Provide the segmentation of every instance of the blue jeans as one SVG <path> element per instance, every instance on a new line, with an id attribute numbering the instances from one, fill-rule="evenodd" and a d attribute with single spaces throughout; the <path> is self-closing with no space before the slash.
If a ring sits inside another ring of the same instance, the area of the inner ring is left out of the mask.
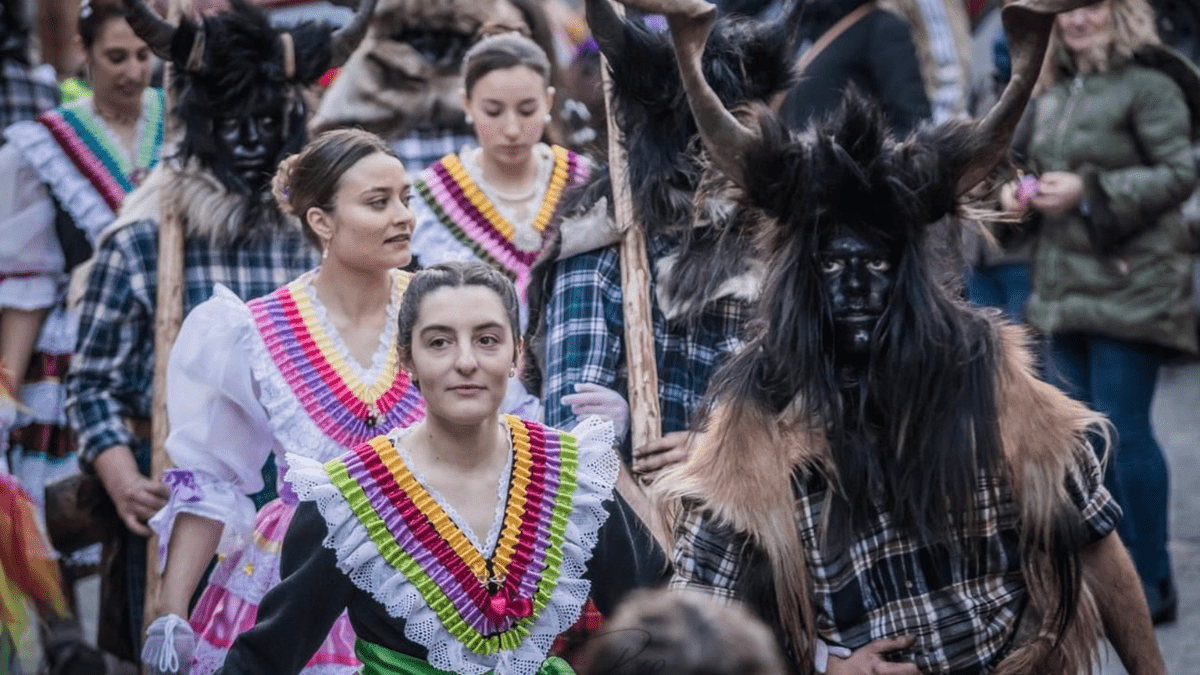
<path id="1" fill-rule="evenodd" d="M 1117 437 L 1105 482 L 1125 512 L 1118 532 L 1130 550 L 1143 585 L 1151 586 L 1171 577 L 1167 540 L 1169 476 L 1165 458 L 1151 428 L 1151 404 L 1162 356 L 1160 350 L 1152 345 L 1087 334 L 1054 334 L 1051 340 L 1051 365 L 1048 379 L 1074 398 L 1107 415 L 1116 429 Z"/>
<path id="2" fill-rule="evenodd" d="M 974 304 L 1000 308 L 1008 319 L 1015 323 L 1024 323 L 1026 302 L 1031 291 L 1030 278 L 1030 264 L 1014 263 L 985 268 L 970 267 L 966 276 L 968 297 Z"/>

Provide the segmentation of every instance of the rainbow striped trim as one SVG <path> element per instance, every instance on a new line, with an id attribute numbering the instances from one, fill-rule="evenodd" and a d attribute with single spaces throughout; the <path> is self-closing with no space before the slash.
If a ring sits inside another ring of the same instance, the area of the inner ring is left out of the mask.
<path id="1" fill-rule="evenodd" d="M 148 88 L 143 97 L 141 136 L 137 142 L 137 157 L 132 165 L 101 125 L 93 113 L 90 99 L 77 101 L 42 114 L 37 119 L 50 133 L 79 171 L 93 186 L 114 213 L 118 211 L 125 195 L 132 191 L 158 162 L 158 150 L 163 140 L 163 119 L 164 95 L 162 89 Z"/>
<path id="2" fill-rule="evenodd" d="M 523 298 L 529 282 L 529 271 L 541 250 L 523 251 L 515 246 L 513 226 L 498 211 L 493 203 L 472 179 L 455 154 L 450 154 L 429 167 L 415 182 L 415 188 L 441 222 L 455 238 L 485 262 L 504 271 L 514 282 Z M 558 211 L 564 190 L 585 182 L 591 173 L 591 164 L 575 152 L 553 145 L 554 165 L 544 199 L 533 222 L 534 229 L 544 233 Z"/>
<path id="3" fill-rule="evenodd" d="M 512 473 L 501 533 L 491 560 L 486 560 L 413 475 L 388 437 L 382 435 L 325 464 L 324 468 L 386 561 L 403 574 L 417 589 L 450 634 L 472 652 L 484 656 L 520 645 L 549 601 L 561 573 L 562 546 L 576 486 L 578 451 L 576 437 L 509 415 L 504 417 L 510 429 L 514 452 Z M 496 597 L 503 597 L 509 606 L 523 606 L 526 611 L 496 612 Z M 496 582 L 489 593 L 489 580 Z"/>
<path id="4" fill-rule="evenodd" d="M 399 367 L 398 356 L 393 349 L 375 382 L 362 382 L 347 361 L 347 356 L 337 350 L 318 318 L 305 279 L 301 278 L 247 304 L 270 357 L 314 423 L 335 443 L 345 447 L 356 445 L 378 434 L 379 430 L 408 426 L 424 417 L 425 405 L 416 388 L 411 386 L 406 372 Z M 396 298 L 400 298 L 407 286 L 412 274 L 398 272 Z"/>

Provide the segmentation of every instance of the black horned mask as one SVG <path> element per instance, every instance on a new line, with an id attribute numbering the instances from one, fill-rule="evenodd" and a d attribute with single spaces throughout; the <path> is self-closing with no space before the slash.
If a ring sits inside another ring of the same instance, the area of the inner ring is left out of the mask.
<path id="1" fill-rule="evenodd" d="M 160 57 L 173 63 L 172 85 L 175 96 L 175 113 L 183 124 L 179 151 L 181 158 L 198 160 L 202 167 L 214 173 L 230 191 L 248 196 L 265 188 L 265 181 L 253 186 L 232 167 L 235 161 L 219 137 L 217 126 L 223 120 L 235 120 L 268 113 L 277 121 L 278 151 L 267 163 L 274 167 L 282 157 L 299 151 L 306 141 L 307 106 L 301 91 L 330 68 L 342 65 L 362 38 L 376 0 L 362 0 L 352 20 L 340 29 L 308 21 L 286 28 L 272 26 L 263 11 L 243 0 L 231 0 L 231 9 L 197 20 L 183 18 L 177 27 L 162 19 L 142 0 L 125 0 L 133 29 Z"/>

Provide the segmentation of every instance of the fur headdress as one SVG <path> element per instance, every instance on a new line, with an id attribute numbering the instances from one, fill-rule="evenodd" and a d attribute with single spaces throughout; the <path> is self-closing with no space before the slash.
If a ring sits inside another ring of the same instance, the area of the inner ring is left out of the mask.
<path id="1" fill-rule="evenodd" d="M 953 548 L 971 521 L 976 476 L 1022 466 L 1017 457 L 1028 442 L 1047 449 L 1048 460 L 1032 475 L 1061 484 L 1063 455 L 1085 446 L 1084 431 L 1096 418 L 1047 385 L 1032 380 L 1023 350 L 989 317 L 959 302 L 937 281 L 929 263 L 930 224 L 959 208 L 961 196 L 977 185 L 1006 157 L 1011 136 L 1036 80 L 1055 14 L 1091 0 L 1016 0 L 1003 10 L 1015 65 L 1012 80 L 994 109 L 978 123 L 953 123 L 921 129 L 902 141 L 889 136 L 879 110 L 851 92 L 837 114 L 794 136 L 763 107 L 735 117 L 706 80 L 701 55 L 712 24 L 713 7 L 702 0 L 642 0 L 638 9 L 667 13 L 690 106 L 713 163 L 744 191 L 744 199 L 771 217 L 761 236 L 770 257 L 756 326 L 747 347 L 719 371 L 711 388 L 711 416 L 689 464 L 660 480 L 675 503 L 691 500 L 750 537 L 764 557 L 774 586 L 766 601 L 794 657 L 810 659 L 814 621 L 793 514 L 792 478 L 818 472 L 828 478 L 835 503 L 827 519 L 833 541 L 847 540 L 874 499 L 883 499 L 895 527 L 927 545 Z M 820 274 L 819 249 L 839 227 L 888 245 L 895 257 L 895 286 L 876 330 L 869 370 L 852 385 L 842 381 L 833 361 L 831 317 Z M 1080 520 L 1062 515 L 1063 495 L 1041 493 L 1025 503 L 1040 505 L 1022 532 L 1029 563 L 1025 578 L 1032 588 L 1056 590 L 1045 603 L 1045 633 L 1057 637 L 1095 624 L 1078 621 Z M 1034 427 L 1056 440 L 1009 439 L 1008 428 L 1030 424 L 1010 416 L 1016 406 L 1009 386 L 1046 401 Z M 1088 658 L 1088 646 L 1081 641 L 1059 654 L 1074 666 Z M 1025 475 L 1015 475 L 1014 490 L 1022 491 Z M 1039 564 L 1048 558 L 1055 562 L 1050 572 Z"/>
<path id="2" fill-rule="evenodd" d="M 375 0 L 363 0 L 351 22 L 339 29 L 307 21 L 287 28 L 272 27 L 264 11 L 243 0 L 231 0 L 231 9 L 197 20 L 183 18 L 177 27 L 161 19 L 143 0 L 125 0 L 131 27 L 161 57 L 173 63 L 172 86 L 175 93 L 175 115 L 183 122 L 177 157 L 184 163 L 198 162 L 202 168 L 213 173 L 234 198 L 239 195 L 252 202 L 242 222 L 229 229 L 229 224 L 188 223 L 189 234 L 203 234 L 218 242 L 248 234 L 253 229 L 268 230 L 267 224 L 281 225 L 282 220 L 268 194 L 251 194 L 251 188 L 222 160 L 213 124 L 222 117 L 248 115 L 264 106 L 279 109 L 283 143 L 277 160 L 299 151 L 306 141 L 307 108 L 301 88 L 315 82 L 326 70 L 343 62 L 361 39 Z"/>
<path id="3" fill-rule="evenodd" d="M 461 71 L 465 52 L 482 33 L 503 30 L 519 30 L 529 35 L 554 60 L 554 44 L 543 10 L 535 0 L 380 0 L 379 7 L 372 17 L 366 37 L 325 94 L 311 125 L 316 132 L 353 125 L 392 139 L 417 129 L 442 129 L 458 133 L 470 133 L 458 92 L 463 85 Z"/>

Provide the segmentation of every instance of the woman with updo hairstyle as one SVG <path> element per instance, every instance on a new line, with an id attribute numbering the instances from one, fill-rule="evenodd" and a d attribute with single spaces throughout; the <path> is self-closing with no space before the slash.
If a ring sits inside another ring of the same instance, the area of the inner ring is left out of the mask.
<path id="1" fill-rule="evenodd" d="M 244 303 L 223 286 L 187 316 L 169 359 L 168 409 L 171 432 L 165 447 L 175 467 L 163 479 L 172 488 L 170 502 L 149 522 L 162 543 L 165 565 L 156 610 L 159 617 L 149 629 L 144 663 L 165 672 L 173 662 L 194 674 L 213 673 L 223 662 L 234 637 L 254 623 L 261 597 L 280 580 L 280 545 L 296 508 L 296 494 L 283 482 L 277 483 L 280 497 L 257 512 L 249 497 L 263 488 L 262 470 L 273 456 L 281 478 L 286 468 L 285 453 L 322 462 L 388 429 L 408 426 L 424 417 L 425 405 L 401 364 L 396 346 L 398 309 L 411 275 L 399 269 L 409 264 L 413 216 L 408 206 L 412 187 L 402 164 L 383 140 L 359 129 L 325 132 L 280 165 L 272 184 L 281 209 L 297 217 L 312 245 L 321 251 L 321 266 L 264 297 Z M 345 616 L 334 622 L 305 668 L 320 675 L 358 673 L 353 631 Z M 188 622 L 189 602 L 215 552 L 220 560 Z"/>
<path id="2" fill-rule="evenodd" d="M 220 675 L 292 675 L 305 662 L 336 617 L 346 610 L 358 633 L 357 650 L 365 674 L 426 675 L 466 674 L 569 675 L 567 664 L 548 654 L 557 637 L 575 621 L 590 596 L 607 612 L 632 590 L 663 582 L 667 561 L 645 528 L 614 489 L 620 466 L 610 422 L 590 416 L 569 433 L 500 411 L 521 346 L 518 336 L 518 296 L 512 282 L 500 271 L 478 262 L 449 262 L 415 273 L 399 312 L 399 358 L 426 398 L 426 419 L 409 428 L 392 428 L 326 462 L 289 453 L 287 481 L 301 501 L 282 547 L 284 580 L 264 597 L 257 625 L 236 640 Z"/>
<path id="3" fill-rule="evenodd" d="M 98 234 L 114 221 L 124 199 L 158 162 L 163 134 L 163 90 L 149 87 L 153 57 L 149 46 L 134 34 L 122 4 L 83 1 L 78 15 L 76 42 L 82 49 L 91 90 L 88 96 L 49 110 L 29 109 L 0 132 L 0 158 L 0 437 L 15 439 L 12 457 L 24 458 L 12 468 L 15 474 L 49 481 L 63 476 L 63 468 L 77 464 L 68 456 L 76 449 L 63 416 L 63 381 L 75 343 L 79 317 L 67 312 L 65 298 L 66 274 L 89 257 Z M 9 10 L 19 10 L 22 3 L 5 1 L 0 11 L 0 53 L 11 43 L 26 44 L 25 35 L 3 33 L 28 27 L 10 24 Z M 8 113 L 34 106 L 33 88 L 19 89 L 14 81 Z M 31 479 L 25 489 L 40 495 L 45 484 Z M 13 427 L 19 394 L 24 394 L 23 410 Z"/>
<path id="4" fill-rule="evenodd" d="M 564 191 L 585 182 L 593 168 L 589 160 L 569 150 L 542 142 L 553 115 L 555 89 L 550 85 L 551 61 L 536 42 L 513 31 L 483 38 L 466 53 L 463 70 L 464 87 L 461 93 L 464 108 L 478 138 L 478 147 L 447 155 L 426 169 L 415 181 L 414 211 L 417 220 L 412 249 L 424 266 L 447 261 L 481 261 L 503 272 L 513 282 L 522 301 L 522 324 L 527 320 L 525 299 L 531 266 L 555 230 Z"/>

